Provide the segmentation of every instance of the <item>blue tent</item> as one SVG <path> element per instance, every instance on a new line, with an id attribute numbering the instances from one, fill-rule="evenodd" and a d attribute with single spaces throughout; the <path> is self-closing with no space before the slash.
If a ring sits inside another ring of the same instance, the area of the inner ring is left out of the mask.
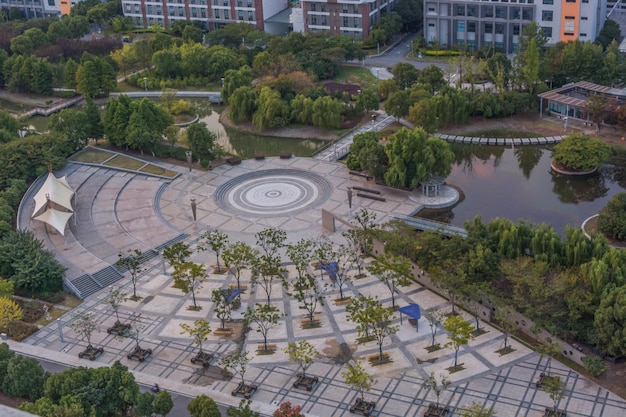
<path id="1" fill-rule="evenodd" d="M 401 323 L 402 325 L 402 314 L 405 314 L 411 318 L 418 320 L 421 318 L 420 306 L 417 304 L 410 304 L 410 305 L 402 307 L 401 306 L 398 310 L 400 313 Z M 418 322 L 416 325 L 416 330 L 418 330 Z"/>

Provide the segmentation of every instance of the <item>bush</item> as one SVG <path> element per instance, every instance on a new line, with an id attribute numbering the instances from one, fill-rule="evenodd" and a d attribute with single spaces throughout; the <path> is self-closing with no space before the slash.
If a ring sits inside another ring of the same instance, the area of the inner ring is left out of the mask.
<path id="1" fill-rule="evenodd" d="M 28 323 L 21 321 L 16 321 L 9 324 L 7 334 L 9 338 L 18 342 L 23 340 L 35 333 L 39 330 L 37 326 L 33 324 Z"/>
<path id="2" fill-rule="evenodd" d="M 585 367 L 593 376 L 597 377 L 601 375 L 605 372 L 606 368 L 606 364 L 604 363 L 603 359 L 597 356 L 586 356 L 581 359 Z"/>
<path id="3" fill-rule="evenodd" d="M 598 167 L 611 155 L 610 146 L 598 139 L 595 139 L 581 133 L 575 133 L 567 136 L 558 143 L 555 147 L 553 155 L 554 161 L 566 168 L 573 170 L 588 171 Z"/>
<path id="4" fill-rule="evenodd" d="M 209 164 L 209 161 L 205 159 L 202 159 L 200 163 L 203 168 L 207 168 Z"/>
<path id="5" fill-rule="evenodd" d="M 597 225 L 599 231 L 604 235 L 610 238 L 623 241 L 626 240 L 626 193 L 622 192 L 615 195 L 610 199 L 606 207 L 603 208 L 599 213 Z"/>

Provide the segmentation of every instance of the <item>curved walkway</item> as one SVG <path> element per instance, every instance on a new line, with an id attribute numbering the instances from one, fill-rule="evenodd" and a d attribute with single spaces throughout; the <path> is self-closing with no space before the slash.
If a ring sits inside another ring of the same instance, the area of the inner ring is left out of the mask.
<path id="1" fill-rule="evenodd" d="M 502 146 L 513 146 L 536 145 L 541 145 L 554 144 L 560 142 L 565 136 L 561 135 L 557 136 L 530 138 L 494 138 L 472 137 L 468 137 L 460 135 L 436 134 L 434 136 L 449 142 L 472 144 Z"/>
<path id="2" fill-rule="evenodd" d="M 343 224 L 332 234 L 322 228 L 320 212 L 323 208 L 349 220 L 351 212 L 347 204 L 347 188 L 356 186 L 379 191 L 385 202 L 355 196 L 352 211 L 364 208 L 376 213 L 380 222 L 388 221 L 393 214 L 410 214 L 416 206 L 408 192 L 388 189 L 348 175 L 343 165 L 307 158 L 271 159 L 247 160 L 236 166 L 222 165 L 210 171 L 180 175 L 170 182 L 159 178 L 146 179 L 130 173 L 116 172 L 112 175 L 103 168 L 67 164 L 68 180 L 73 186 L 95 184 L 96 179 L 105 174 L 95 195 L 79 189 L 77 207 L 91 207 L 90 238 L 103 245 L 89 245 L 78 231 L 82 241 L 62 241 L 52 248 L 59 257 L 79 269 L 91 268 L 101 248 L 123 250 L 134 245 L 128 239 L 135 239 L 138 245 L 154 248 L 174 233 L 190 234 L 188 241 L 195 250 L 200 235 L 209 228 L 218 228 L 227 233 L 231 241 L 239 240 L 254 244 L 254 234 L 265 227 L 278 227 L 288 231 L 289 242 L 325 234 L 336 244 L 343 243 Z M 320 328 L 305 330 L 300 323 L 305 314 L 279 285 L 272 291 L 271 304 L 290 314 L 268 333 L 269 342 L 278 345 L 274 355 L 259 355 L 260 333 L 248 332 L 242 346 L 253 357 L 244 379 L 259 386 L 253 398 L 253 407 L 268 416 L 283 400 L 301 405 L 308 416 L 350 417 L 349 408 L 357 394 L 342 382 L 343 362 L 352 357 L 378 377 L 367 398 L 378 402 L 374 414 L 381 417 L 422 415 L 436 396 L 421 385 L 431 371 L 441 372 L 452 364 L 454 352 L 448 347 L 429 354 L 430 334 L 423 319 L 418 330 L 404 320 L 397 334 L 385 341 L 384 350 L 390 353 L 393 362 L 372 367 L 367 358 L 378 350 L 375 341 L 357 345 L 354 324 L 348 321 L 344 306 L 335 303 L 339 290 L 329 285 L 326 304 L 319 309 Z M 188 337 L 180 334 L 180 325 L 205 317 L 214 329 L 219 326 L 211 300 L 211 290 L 233 285 L 233 276 L 212 274 L 197 295 L 202 311 L 190 311 L 191 298 L 172 286 L 171 271 L 158 256 L 147 259 L 137 287 L 141 302 L 125 301 L 120 312 L 123 321 L 134 313 L 142 313 L 144 327 L 140 345 L 153 349 L 153 355 L 143 363 L 129 361 L 125 355 L 135 341 L 117 339 L 103 331 L 94 335 L 92 342 L 106 350 L 93 364 L 76 358 L 84 344 L 68 325 L 83 312 L 94 311 L 105 329 L 115 323 L 115 315 L 104 301 L 107 291 L 101 290 L 75 309 L 20 344 L 11 341 L 12 349 L 49 357 L 73 365 L 109 365 L 118 360 L 135 372 L 139 381 L 194 395 L 203 392 L 223 404 L 238 405 L 239 399 L 229 395 L 237 382 L 223 381 L 216 361 L 206 370 L 189 363 L 196 350 Z M 545 392 L 535 388 L 534 383 L 545 369 L 545 360 L 517 341 L 512 341 L 515 352 L 501 357 L 496 351 L 502 347 L 503 335 L 489 324 L 481 323 L 488 330 L 459 351 L 459 361 L 466 369 L 449 375 L 454 384 L 439 399 L 453 410 L 475 401 L 494 407 L 498 416 L 536 416 L 553 403 Z M 559 405 L 572 417 L 594 416 L 615 417 L 626 415 L 626 402 L 558 363 L 552 370 L 567 382 L 569 392 Z M 296 368 L 282 351 L 289 341 L 308 340 L 322 353 L 308 371 L 321 379 L 311 392 L 292 388 Z M 324 187 L 304 174 L 298 182 L 286 186 L 270 181 L 258 184 L 247 174 L 268 171 L 275 173 L 280 171 L 314 173 L 332 185 L 329 195 L 307 201 L 307 194 L 318 194 Z M 416 283 L 398 289 L 397 304 L 419 303 L 425 309 L 432 307 L 450 309 L 449 302 Z M 353 281 L 343 289 L 349 295 L 377 295 L 385 303 L 391 303 L 390 291 L 373 275 Z M 204 347 L 219 357 L 241 346 L 238 341 L 212 334 Z M 231 324 L 236 334 L 242 332 L 241 312 L 266 296 L 261 289 L 242 294 L 242 307 L 232 316 L 237 320 Z M 221 193 L 248 213 L 247 217 L 218 203 L 215 197 Z M 274 214 L 254 212 L 250 207 L 264 199 L 278 208 Z M 191 256 L 195 262 L 215 264 L 215 254 L 203 252 Z M 197 222 L 193 220 L 190 208 L 191 198 L 197 202 Z M 43 233 L 40 223 L 27 224 L 35 233 Z M 163 166 L 185 174 L 186 167 Z M 443 345 L 447 339 L 441 331 L 436 340 Z M 296 275 L 293 266 L 286 265 L 289 277 Z M 128 279 L 121 281 L 128 291 L 133 291 Z M 219 188 L 232 181 L 232 189 Z M 250 286 L 248 272 L 242 281 Z M 331 284 L 325 276 L 319 278 L 325 284 Z M 50 233 L 48 242 L 59 237 Z"/>

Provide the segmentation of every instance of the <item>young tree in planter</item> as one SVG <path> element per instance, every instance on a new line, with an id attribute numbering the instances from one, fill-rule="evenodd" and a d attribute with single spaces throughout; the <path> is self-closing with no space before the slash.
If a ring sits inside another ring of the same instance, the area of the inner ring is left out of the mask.
<path id="1" fill-rule="evenodd" d="M 559 401 L 567 395 L 566 382 L 557 377 L 547 379 L 543 384 L 542 387 L 553 401 L 553 405 L 552 416 L 557 417 L 558 415 L 558 409 L 557 409 Z"/>
<path id="2" fill-rule="evenodd" d="M 343 291 L 343 286 L 350 281 L 350 272 L 353 267 L 353 258 L 346 246 L 340 245 L 337 250 L 332 252 L 330 255 L 332 260 L 336 263 L 335 279 L 333 286 L 337 285 L 339 289 L 340 295 L 339 301 L 346 300 Z"/>
<path id="3" fill-rule="evenodd" d="M 306 371 L 313 363 L 314 358 L 319 355 L 319 353 L 312 344 L 305 340 L 301 340 L 296 342 L 290 342 L 284 350 L 285 353 L 289 355 L 289 360 L 297 364 L 302 371 L 302 377 L 306 377 Z"/>
<path id="4" fill-rule="evenodd" d="M 132 332 L 130 332 L 129 337 L 132 337 L 134 340 L 136 345 L 135 348 L 137 350 L 141 349 L 139 344 L 141 331 L 145 328 L 145 326 L 142 319 L 142 315 L 137 313 L 132 313 L 129 320 L 131 324 Z"/>
<path id="5" fill-rule="evenodd" d="M 133 286 L 133 295 L 131 299 L 136 302 L 139 298 L 136 293 L 136 286 L 139 275 L 145 270 L 141 267 L 142 263 L 142 258 L 143 254 L 141 250 L 137 249 L 129 249 L 126 256 L 120 252 L 118 255 L 118 260 L 116 263 L 116 267 L 121 270 L 126 270 L 130 273 L 131 277 L 131 282 Z"/>
<path id="6" fill-rule="evenodd" d="M 278 322 L 282 315 L 275 311 L 268 309 L 260 303 L 256 303 L 255 308 L 248 307 L 247 311 L 243 313 L 246 323 L 249 327 L 251 323 L 255 323 L 257 327 L 256 331 L 260 333 L 263 337 L 264 342 L 264 352 L 269 350 L 267 343 L 267 335 L 269 331 L 278 325 Z"/>
<path id="7" fill-rule="evenodd" d="M 244 376 L 247 366 L 250 361 L 247 351 L 235 351 L 223 357 L 220 361 L 220 366 L 224 367 L 228 371 L 241 376 L 241 384 L 245 384 Z"/>
<path id="8" fill-rule="evenodd" d="M 260 287 L 265 292 L 266 298 L 265 309 L 271 309 L 271 295 L 274 283 L 277 278 L 281 279 L 284 287 L 286 282 L 283 277 L 285 270 L 281 266 L 281 260 L 277 257 L 260 256 L 260 257 L 254 259 L 252 269 L 253 271 L 252 282 Z"/>
<path id="9" fill-rule="evenodd" d="M 323 305 L 324 299 L 323 290 L 315 276 L 311 275 L 308 271 L 309 266 L 314 257 L 314 240 L 301 239 L 294 245 L 288 245 L 286 252 L 288 258 L 293 262 L 297 272 L 297 276 L 292 284 L 292 290 L 290 294 L 300 303 L 299 308 L 307 311 L 310 325 L 314 324 L 314 316 L 318 303 Z"/>
<path id="10" fill-rule="evenodd" d="M 114 311 L 116 316 L 116 325 L 121 324 L 119 316 L 119 309 L 122 303 L 126 298 L 127 293 L 123 292 L 122 287 L 114 287 L 110 286 L 109 289 L 109 293 L 105 300 L 106 303 L 109 304 Z"/>
<path id="11" fill-rule="evenodd" d="M 180 323 L 180 327 L 184 330 L 180 334 L 187 334 L 193 339 L 193 343 L 197 345 L 199 349 L 199 353 L 202 354 L 203 352 L 203 348 L 202 343 L 208 339 L 208 336 L 211 332 L 210 324 L 207 320 L 203 319 L 199 319 L 193 322 L 193 327 L 186 323 Z"/>
<path id="12" fill-rule="evenodd" d="M 433 267 L 431 271 L 432 282 L 445 291 L 452 304 L 452 315 L 456 315 L 456 300 L 466 286 L 466 278 L 465 274 L 461 269 L 459 259 L 449 258 L 451 259 L 440 260 L 437 266 Z"/>
<path id="13" fill-rule="evenodd" d="M 258 252 L 245 243 L 239 241 L 228 245 L 227 245 L 223 252 L 222 257 L 227 269 L 233 271 L 237 284 L 237 289 L 241 289 L 240 279 L 242 271 L 246 269 L 250 269 L 252 266 L 253 260 L 258 257 Z"/>
<path id="14" fill-rule="evenodd" d="M 445 314 L 444 312 L 436 308 L 433 308 L 426 310 L 424 315 L 428 322 L 429 326 L 431 330 L 431 344 L 430 349 L 435 351 L 436 349 L 435 340 L 438 328 L 444 320 Z"/>
<path id="15" fill-rule="evenodd" d="M 373 376 L 368 373 L 361 365 L 359 362 L 354 362 L 354 364 L 350 363 L 347 364 L 347 369 L 341 373 L 341 375 L 345 383 L 351 386 L 359 392 L 361 402 L 364 402 L 364 393 L 370 390 L 372 385 L 375 381 Z"/>
<path id="16" fill-rule="evenodd" d="M 509 305 L 505 305 L 502 303 L 496 308 L 495 312 L 494 317 L 500 326 L 502 330 L 504 337 L 504 344 L 503 349 L 505 350 L 510 349 L 510 345 L 508 343 L 509 336 L 517 329 L 516 323 L 515 322 L 514 311 Z"/>
<path id="17" fill-rule="evenodd" d="M 354 265 L 357 267 L 358 274 L 357 277 L 363 277 L 364 275 L 362 272 L 363 260 L 360 255 L 361 239 L 359 233 L 356 229 L 351 229 L 342 233 L 342 235 L 347 241 L 347 245 L 346 247 L 350 252 L 353 258 Z"/>
<path id="18" fill-rule="evenodd" d="M 411 263 L 407 258 L 400 256 L 395 256 L 388 253 L 384 253 L 373 260 L 367 268 L 369 272 L 375 275 L 378 275 L 380 281 L 384 283 L 390 291 L 392 300 L 392 307 L 395 311 L 395 294 L 397 286 L 405 286 L 410 284 L 412 275 L 411 270 Z"/>
<path id="19" fill-rule="evenodd" d="M 271 415 L 274 417 L 305 417 L 305 415 L 301 413 L 301 406 L 299 405 L 294 406 L 288 401 L 280 404 L 279 408 Z"/>
<path id="20" fill-rule="evenodd" d="M 230 321 L 233 308 L 233 300 L 229 301 L 232 291 L 229 287 L 227 290 L 218 289 L 212 290 L 212 300 L 214 303 L 214 309 L 215 315 L 219 318 L 221 322 L 221 326 L 220 330 L 226 330 L 225 325 L 227 321 Z"/>
<path id="21" fill-rule="evenodd" d="M 439 410 L 439 400 L 440 396 L 447 388 L 451 383 L 451 382 L 445 375 L 441 374 L 439 380 L 435 376 L 434 370 L 424 382 L 422 386 L 426 389 L 432 389 L 436 396 L 436 406 Z"/>
<path id="22" fill-rule="evenodd" d="M 368 211 L 369 210 L 363 208 L 355 214 L 354 221 L 359 239 L 361 252 L 365 255 L 371 253 L 373 246 L 373 239 L 379 227 L 376 221 L 376 213 Z"/>
<path id="23" fill-rule="evenodd" d="M 220 255 L 229 244 L 228 236 L 224 233 L 216 229 L 206 232 L 200 237 L 206 241 L 199 245 L 198 246 L 198 250 L 203 251 L 209 250 L 209 249 L 215 253 L 217 258 L 217 268 L 216 273 L 220 274 L 222 272 L 220 264 Z"/>
<path id="24" fill-rule="evenodd" d="M 186 262 L 175 265 L 172 275 L 175 287 L 181 290 L 186 294 L 191 293 L 192 295 L 193 305 L 192 310 L 196 311 L 202 309 L 197 304 L 195 295 L 196 291 L 200 289 L 203 282 L 206 281 L 207 277 L 206 271 L 204 265 L 191 262 Z"/>
<path id="25" fill-rule="evenodd" d="M 251 401 L 250 400 L 242 399 L 239 404 L 237 408 L 230 406 L 226 411 L 227 417 L 261 417 L 259 413 L 254 411 L 250 409 L 250 405 Z"/>
<path id="26" fill-rule="evenodd" d="M 361 319 L 362 324 L 358 325 L 357 329 L 369 328 L 369 330 L 377 342 L 379 349 L 379 361 L 384 361 L 383 348 L 384 341 L 388 335 L 393 335 L 399 330 L 399 326 L 392 324 L 395 317 L 393 311 L 385 307 L 378 301 L 378 297 L 365 296 L 360 296 L 359 298 L 363 307 L 362 313 L 358 314 L 356 318 Z"/>
<path id="27" fill-rule="evenodd" d="M 91 337 L 94 332 L 99 330 L 99 324 L 95 321 L 95 312 L 86 312 L 78 317 L 70 326 L 74 331 L 78 335 L 87 340 L 88 345 L 87 347 L 88 349 L 92 347 L 91 341 Z"/>
<path id="28" fill-rule="evenodd" d="M 187 259 L 191 254 L 190 246 L 183 242 L 177 242 L 170 246 L 165 247 L 163 251 L 163 256 L 169 263 L 173 267 L 180 264 L 185 263 Z"/>
<path id="29" fill-rule="evenodd" d="M 444 321 L 444 327 L 448 334 L 448 342 L 445 347 L 452 346 L 455 351 L 454 365 L 453 368 L 457 369 L 458 365 L 457 361 L 458 357 L 458 352 L 461 346 L 466 345 L 472 337 L 472 323 L 465 320 L 460 316 L 451 315 Z"/>
<path id="30" fill-rule="evenodd" d="M 483 329 L 481 329 L 479 316 L 483 305 L 479 301 L 485 300 L 492 292 L 491 292 L 489 283 L 485 282 L 474 282 L 476 283 L 471 283 L 465 286 L 461 291 L 460 297 L 465 301 L 475 320 L 476 327 L 475 334 L 478 335 L 482 333 Z"/>
<path id="31" fill-rule="evenodd" d="M 282 230 L 274 228 L 267 228 L 255 234 L 257 247 L 259 246 L 263 256 L 270 258 L 275 258 L 279 257 L 279 250 L 284 247 L 284 243 L 287 238 L 286 232 Z"/>
<path id="32" fill-rule="evenodd" d="M 488 408 L 477 402 L 471 402 L 473 403 L 469 406 L 462 407 L 460 411 L 460 417 L 495 417 L 495 412 L 492 407 Z"/>
<path id="33" fill-rule="evenodd" d="M 327 262 L 332 253 L 333 245 L 329 238 L 325 235 L 321 235 L 314 239 L 314 258 L 317 263 L 317 265 L 322 264 Z M 324 269 L 320 268 L 320 276 L 323 278 Z"/>

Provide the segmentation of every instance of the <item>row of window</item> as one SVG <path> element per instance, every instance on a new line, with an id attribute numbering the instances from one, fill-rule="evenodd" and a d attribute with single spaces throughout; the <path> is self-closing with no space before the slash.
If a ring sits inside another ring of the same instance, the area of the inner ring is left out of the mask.
<path id="1" fill-rule="evenodd" d="M 328 21 L 327 16 L 323 15 L 321 16 L 313 15 L 309 15 L 308 20 L 308 25 L 315 25 L 328 26 Z M 352 18 L 353 17 L 346 17 L 344 16 L 342 20 L 342 27 L 348 27 L 361 28 L 361 19 L 356 17 Z"/>
<path id="2" fill-rule="evenodd" d="M 479 9 L 479 5 L 468 5 L 460 4 L 458 5 L 454 5 L 453 10 L 453 16 L 460 16 L 488 18 L 507 19 L 516 20 L 520 19 L 527 20 L 532 20 L 533 16 L 533 9 L 528 7 L 520 8 L 521 7 L 503 6 L 482 5 Z"/>
<path id="3" fill-rule="evenodd" d="M 331 11 L 327 3 L 309 3 L 309 11 L 313 11 L 313 12 L 317 11 L 324 12 Z M 349 13 L 358 14 L 360 13 L 358 4 L 349 5 L 347 4 L 342 4 L 341 12 L 345 13 Z M 334 11 L 337 12 L 336 8 Z"/>
<path id="4" fill-rule="evenodd" d="M 456 30 L 458 38 L 462 38 L 462 33 L 466 32 L 476 34 L 477 22 L 466 22 L 458 21 L 456 24 Z M 483 25 L 483 34 L 504 34 L 505 30 L 505 24 L 501 23 L 494 23 L 485 22 Z M 551 38 L 553 34 L 553 27 L 542 27 L 543 32 L 546 37 Z M 519 24 L 512 26 L 512 36 L 519 36 L 521 32 Z M 564 36 L 569 37 L 575 36 L 573 32 L 564 32 Z M 580 38 L 587 38 L 587 33 L 580 33 Z M 428 26 L 435 26 L 432 23 Z M 564 30 L 568 30 L 567 26 Z"/>
<path id="5" fill-rule="evenodd" d="M 553 21 L 553 11 L 542 10 L 542 21 Z M 575 16 L 565 16 L 565 20 L 575 20 Z M 582 21 L 588 20 L 588 16 L 582 16 L 581 19 Z"/>

